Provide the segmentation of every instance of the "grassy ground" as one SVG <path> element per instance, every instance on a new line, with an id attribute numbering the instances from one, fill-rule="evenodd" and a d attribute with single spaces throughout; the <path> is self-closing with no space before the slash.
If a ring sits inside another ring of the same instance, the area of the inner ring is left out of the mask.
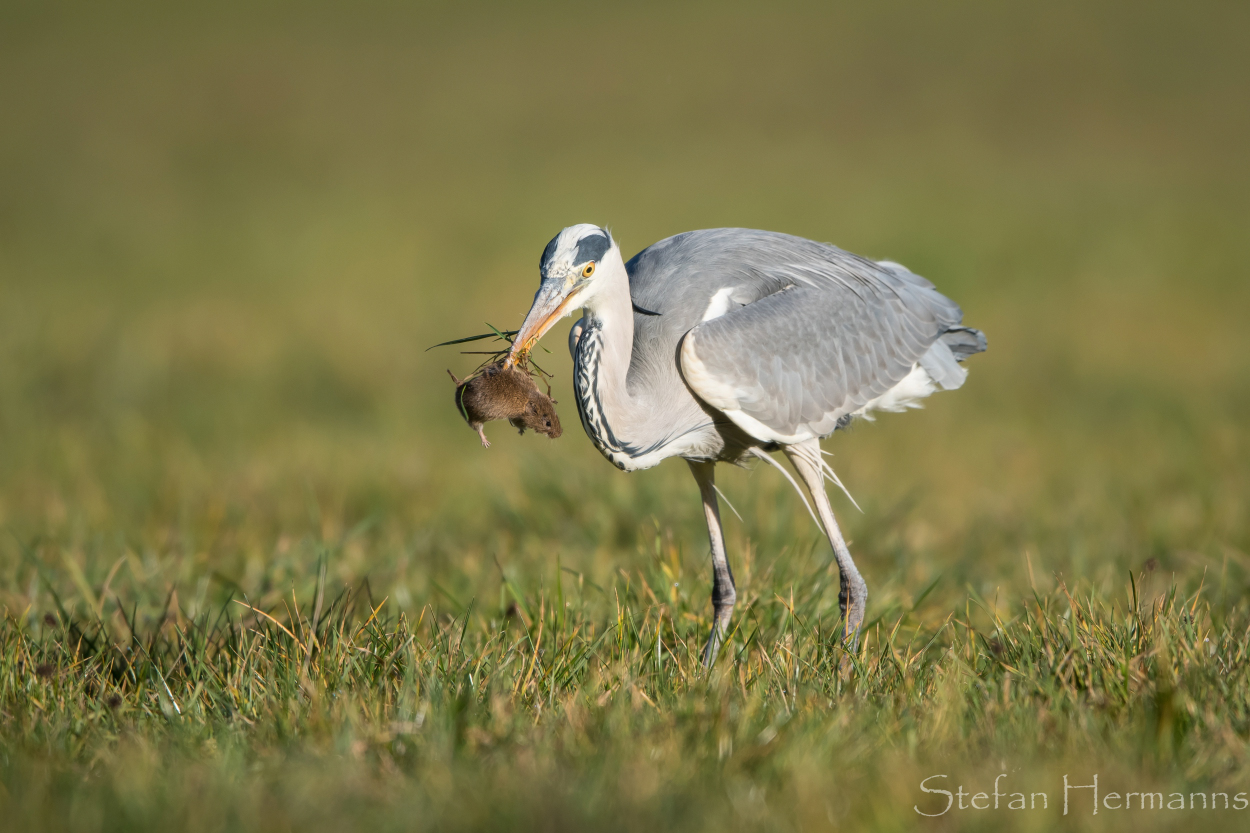
<path id="1" fill-rule="evenodd" d="M 1250 518 L 1250 330 L 1247 18 L 1243 5 L 1052 4 L 1032 10 L 989 3 L 761 9 L 726 4 L 603 10 L 554 3 L 513 7 L 216 7 L 207 11 L 15 5 L 0 32 L 0 817 L 14 829 L 775 829 L 1244 829 L 1250 723 Z M 487 451 L 456 416 L 444 368 L 465 371 L 472 360 L 427 345 L 522 318 L 533 292 L 540 248 L 564 224 L 611 224 L 627 254 L 675 231 L 728 224 L 784 230 L 906 263 L 956 298 L 991 341 L 962 390 L 831 439 L 834 464 L 865 512 L 834 496 L 870 593 L 868 634 L 854 657 L 837 644 L 836 574 L 826 545 L 785 483 L 769 469 L 720 473 L 739 598 L 738 629 L 711 675 L 695 659 L 708 625 L 710 580 L 698 493 L 681 463 L 625 477 L 604 463 L 575 425 L 561 328 L 547 338 L 567 434 L 555 442 L 493 426 Z M 919 787 L 989 793 L 1002 772 L 1000 809 L 942 809 L 947 798 Z M 1187 810 L 1115 809 L 1128 793 L 1184 794 Z M 1229 794 L 1231 809 L 1201 810 L 1201 794 Z M 1010 810 L 1011 793 L 1029 793 L 1032 809 Z"/>

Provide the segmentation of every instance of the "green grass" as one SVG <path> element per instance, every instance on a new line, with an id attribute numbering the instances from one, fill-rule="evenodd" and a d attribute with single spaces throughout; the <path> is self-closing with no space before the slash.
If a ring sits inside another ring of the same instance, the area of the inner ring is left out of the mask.
<path id="1" fill-rule="evenodd" d="M 1063 778 L 1117 792 L 1248 793 L 1247 638 L 1250 633 L 1250 329 L 1247 14 L 1242 6 L 907 4 L 761 9 L 737 4 L 595 9 L 551 3 L 528 7 L 110 9 L 16 6 L 0 30 L 0 819 L 20 830 L 669 829 L 1243 829 L 1248 810 L 1091 810 L 1086 790 L 1062 819 Z M 627 253 L 685 229 L 731 224 L 789 231 L 905 263 L 938 283 L 990 337 L 964 388 L 830 439 L 833 463 L 865 512 L 832 496 L 869 590 L 868 633 L 853 658 L 837 643 L 837 578 L 827 546 L 786 483 L 768 469 L 718 471 L 740 600 L 733 637 L 710 675 L 695 661 L 709 625 L 710 568 L 697 490 L 680 462 L 626 477 L 605 464 L 575 425 L 561 328 L 544 341 L 567 431 L 557 442 L 491 425 L 488 451 L 456 415 L 445 367 L 462 374 L 476 362 L 432 343 L 519 323 L 535 290 L 537 254 L 559 227 L 581 221 L 610 224 Z M 1003 790 L 1048 793 L 1048 809 L 933 812 L 945 802 L 919 784 L 988 792 L 1001 772 Z"/>
<path id="2" fill-rule="evenodd" d="M 1004 771 L 1009 791 L 1040 791 L 1056 802 L 1054 757 L 1083 784 L 1098 772 L 1104 790 L 1246 792 L 1242 775 L 1250 718 L 1250 617 L 1243 606 L 1218 619 L 1200 594 L 1188 600 L 1171 591 L 1147 604 L 1132 590 L 1114 601 L 1059 592 L 1031 598 L 1004 620 L 977 601 L 933 627 L 909 610 L 869 627 L 858 653 L 848 655 L 838 638 L 827 571 L 790 596 L 748 597 L 729 656 L 709 676 L 697 661 L 706 618 L 676 586 L 681 564 L 662 551 L 605 592 L 573 574 L 531 599 L 505 579 L 506 605 L 469 605 L 460 616 L 428 606 L 414 616 L 384 617 L 385 603 L 359 591 L 284 600 L 274 616 L 232 603 L 190 619 L 171 609 L 160 628 L 118 639 L 107 623 L 58 620 L 6 629 L 0 680 L 9 725 L 25 726 L 21 745 L 9 752 L 2 773 L 22 829 L 36 828 L 54 806 L 71 826 L 106 829 L 169 826 L 194 829 L 474 828 L 503 826 L 637 828 L 909 826 L 915 803 L 936 814 L 943 799 L 920 800 L 919 780 L 953 768 L 978 791 Z M 990 625 L 972 625 L 974 605 Z"/>

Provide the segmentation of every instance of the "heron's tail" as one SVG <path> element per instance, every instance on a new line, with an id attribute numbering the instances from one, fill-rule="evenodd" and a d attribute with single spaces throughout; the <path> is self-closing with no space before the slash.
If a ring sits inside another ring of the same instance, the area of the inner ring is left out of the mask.
<path id="1" fill-rule="evenodd" d="M 967 371 L 958 364 L 969 356 L 986 350 L 987 344 L 984 334 L 976 329 L 964 327 L 955 327 L 941 334 L 919 361 L 920 365 L 938 387 L 944 390 L 953 390 L 962 386 L 967 376 Z"/>
<path id="2" fill-rule="evenodd" d="M 972 328 L 959 326 L 952 328 L 941 335 L 940 339 L 950 350 L 956 359 L 961 362 L 970 356 L 987 350 L 987 339 L 982 331 Z"/>

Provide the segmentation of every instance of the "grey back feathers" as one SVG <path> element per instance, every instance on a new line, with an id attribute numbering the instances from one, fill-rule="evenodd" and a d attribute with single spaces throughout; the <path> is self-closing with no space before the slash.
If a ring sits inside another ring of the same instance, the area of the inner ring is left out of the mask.
<path id="1" fill-rule="evenodd" d="M 673 352 L 681 345 L 684 381 L 706 402 L 722 410 L 751 435 L 771 434 L 770 439 L 828 435 L 851 414 L 892 390 L 920 364 L 938 387 L 949 389 L 962 385 L 965 372 L 956 362 L 986 348 L 983 334 L 961 326 L 962 310 L 927 281 L 895 263 L 876 263 L 833 246 L 783 234 L 743 229 L 713 229 L 677 235 L 643 250 L 626 264 L 634 304 L 660 315 L 634 315 L 634 349 L 629 376 L 630 388 L 673 367 Z"/>

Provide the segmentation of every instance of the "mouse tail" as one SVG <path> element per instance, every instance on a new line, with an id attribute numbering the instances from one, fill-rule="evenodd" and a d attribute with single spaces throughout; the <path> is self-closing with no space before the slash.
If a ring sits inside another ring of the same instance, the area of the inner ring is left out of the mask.
<path id="1" fill-rule="evenodd" d="M 463 403 L 463 396 L 465 387 L 462 381 L 456 378 L 448 368 L 449 375 L 457 385 L 454 396 L 456 405 L 458 410 L 467 423 L 472 424 Z M 483 433 L 483 440 L 485 443 L 485 438 Z"/>

